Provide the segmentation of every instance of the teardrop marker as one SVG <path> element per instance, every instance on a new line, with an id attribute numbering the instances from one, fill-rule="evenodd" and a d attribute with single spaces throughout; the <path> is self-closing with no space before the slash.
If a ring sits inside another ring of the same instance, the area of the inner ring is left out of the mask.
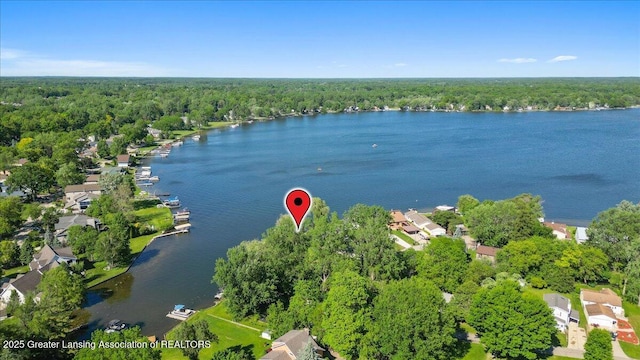
<path id="1" fill-rule="evenodd" d="M 284 203 L 285 207 L 294 221 L 296 225 L 296 232 L 299 232 L 303 220 L 311 208 L 312 200 L 311 194 L 307 190 L 300 188 L 296 188 L 289 191 L 286 195 L 284 199 Z"/>

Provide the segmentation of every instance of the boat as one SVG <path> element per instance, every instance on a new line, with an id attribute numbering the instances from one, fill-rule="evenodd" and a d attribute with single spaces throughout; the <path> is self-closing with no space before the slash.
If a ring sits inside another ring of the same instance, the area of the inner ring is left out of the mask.
<path id="1" fill-rule="evenodd" d="M 374 143 L 372 146 L 372 148 L 377 148 L 378 146 L 378 145 Z"/>
<path id="2" fill-rule="evenodd" d="M 119 320 L 115 319 L 110 321 L 105 329 L 105 333 L 110 333 L 119 331 L 124 330 L 127 326 L 128 325 L 124 323 Z"/>
<path id="3" fill-rule="evenodd" d="M 183 215 L 178 215 L 176 214 L 172 217 L 174 217 L 174 223 L 177 224 L 181 223 L 188 222 L 190 218 L 190 216 L 189 214 Z"/>
<path id="4" fill-rule="evenodd" d="M 151 167 L 149 166 L 143 166 L 142 165 L 141 170 L 146 171 L 151 171 Z"/>
<path id="5" fill-rule="evenodd" d="M 149 181 L 154 182 L 158 182 L 160 180 L 158 176 L 152 176 L 148 178 Z"/>
<path id="6" fill-rule="evenodd" d="M 173 310 L 169 312 L 166 316 L 177 320 L 183 321 L 187 319 L 191 316 L 196 313 L 196 311 L 191 309 L 186 308 L 185 305 L 179 304 L 180 305 L 175 305 Z"/>
<path id="7" fill-rule="evenodd" d="M 199 135 L 193 135 L 192 138 L 194 141 L 199 141 L 201 136 Z"/>
<path id="8" fill-rule="evenodd" d="M 171 208 L 179 208 L 180 206 L 180 202 L 178 198 L 176 197 L 172 199 L 170 199 L 164 200 L 163 203 L 166 207 Z"/>
<path id="9" fill-rule="evenodd" d="M 215 300 L 221 300 L 223 298 L 224 294 L 224 290 L 222 289 L 220 289 L 216 295 L 214 297 Z"/>
<path id="10" fill-rule="evenodd" d="M 240 126 L 239 124 L 233 124 L 229 126 L 232 128 L 236 128 Z"/>
<path id="11" fill-rule="evenodd" d="M 173 146 L 175 147 L 183 145 L 183 141 L 175 141 L 177 142 L 173 142 L 172 145 Z"/>
<path id="12" fill-rule="evenodd" d="M 144 186 L 146 187 L 155 185 L 151 182 L 140 182 L 135 184 L 138 186 Z"/>
<path id="13" fill-rule="evenodd" d="M 179 210 L 174 214 L 176 215 L 190 215 L 190 210 L 188 208 L 184 208 L 180 210 Z"/>
<path id="14" fill-rule="evenodd" d="M 186 233 L 190 231 L 191 224 L 189 223 L 183 223 L 185 224 L 176 225 L 175 224 L 174 229 L 178 232 Z"/>
<path id="15" fill-rule="evenodd" d="M 251 124 L 255 121 L 252 120 L 247 121 L 248 124 Z"/>
<path id="16" fill-rule="evenodd" d="M 169 153 L 167 152 L 162 152 L 164 153 L 160 153 L 160 157 L 163 158 L 164 158 L 168 157 Z"/>

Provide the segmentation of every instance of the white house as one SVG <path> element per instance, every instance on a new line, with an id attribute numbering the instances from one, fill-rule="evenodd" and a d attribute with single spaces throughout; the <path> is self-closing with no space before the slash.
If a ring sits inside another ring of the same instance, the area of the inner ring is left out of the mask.
<path id="1" fill-rule="evenodd" d="M 587 232 L 586 234 L 587 228 L 585 227 L 577 227 L 576 229 L 575 238 L 576 236 L 576 241 L 580 244 L 582 244 L 588 240 Z"/>
<path id="2" fill-rule="evenodd" d="M 413 223 L 419 228 L 424 230 L 431 236 L 439 236 L 446 235 L 446 230 L 435 223 L 423 215 L 418 213 L 416 210 L 411 210 L 404 214 L 406 218 Z"/>
<path id="3" fill-rule="evenodd" d="M 571 237 L 570 233 L 567 229 L 567 225 L 566 224 L 551 222 L 543 222 L 543 225 L 551 229 L 553 234 L 557 238 L 561 240 L 566 240 L 571 239 Z"/>
<path id="4" fill-rule="evenodd" d="M 125 168 L 129 167 L 130 159 L 130 155 L 126 154 L 127 155 L 118 155 L 117 158 L 117 163 L 119 168 Z"/>
<path id="5" fill-rule="evenodd" d="M 569 299 L 556 293 L 552 293 L 550 294 L 546 294 L 543 296 L 544 300 L 548 305 L 553 312 L 554 317 L 556 321 L 556 325 L 557 329 L 563 332 L 566 332 L 570 321 L 579 322 L 579 315 L 576 311 L 571 309 L 571 303 Z"/>
<path id="6" fill-rule="evenodd" d="M 9 302 L 13 292 L 17 292 L 20 303 L 24 303 L 27 293 L 35 291 L 42 278 L 42 273 L 36 270 L 34 271 L 30 271 L 23 275 L 22 274 L 2 285 L 2 289 L 0 293 L 0 300 L 5 303 Z"/>
<path id="7" fill-rule="evenodd" d="M 589 327 L 602 328 L 611 331 L 617 331 L 617 320 L 615 315 L 613 311 L 608 307 L 601 304 L 591 304 L 585 306 L 585 316 L 587 320 Z"/>
<path id="8" fill-rule="evenodd" d="M 580 293 L 580 298 L 582 303 L 585 307 L 589 305 L 600 304 L 606 307 L 611 309 L 614 314 L 620 316 L 624 316 L 624 310 L 622 307 L 622 301 L 620 297 L 614 292 L 608 288 L 604 288 L 599 291 L 590 290 L 586 289 L 582 289 Z"/>

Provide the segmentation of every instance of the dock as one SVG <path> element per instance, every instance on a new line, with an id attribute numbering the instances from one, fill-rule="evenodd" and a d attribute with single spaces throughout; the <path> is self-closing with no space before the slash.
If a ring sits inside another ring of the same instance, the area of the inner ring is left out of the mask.
<path id="1" fill-rule="evenodd" d="M 185 223 L 187 224 L 183 224 L 177 225 L 174 227 L 176 232 L 184 233 L 188 233 L 190 230 L 191 224 L 189 223 Z"/>
<path id="2" fill-rule="evenodd" d="M 186 308 L 184 305 L 175 305 L 173 310 L 166 315 L 166 317 L 182 321 L 184 321 L 196 313 L 196 311 L 191 309 Z"/>

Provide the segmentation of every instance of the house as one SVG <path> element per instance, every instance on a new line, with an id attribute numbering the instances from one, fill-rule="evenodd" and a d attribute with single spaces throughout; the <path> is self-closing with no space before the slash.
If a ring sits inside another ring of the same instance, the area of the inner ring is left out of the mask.
<path id="1" fill-rule="evenodd" d="M 476 248 L 476 259 L 487 259 L 490 261 L 495 264 L 496 260 L 496 255 L 499 248 L 492 247 L 479 244 Z"/>
<path id="2" fill-rule="evenodd" d="M 584 306 L 585 311 L 585 315 L 588 324 L 590 328 L 600 328 L 605 329 L 611 331 L 617 331 L 617 319 L 613 311 L 608 307 L 598 303 L 599 304 L 592 304 Z"/>
<path id="3" fill-rule="evenodd" d="M 55 236 L 61 243 L 65 243 L 68 229 L 72 226 L 78 225 L 81 226 L 88 226 L 98 230 L 100 223 L 98 219 L 94 218 L 85 215 L 79 214 L 75 215 L 67 216 L 63 216 L 59 218 L 58 222 L 55 226 Z"/>
<path id="4" fill-rule="evenodd" d="M 403 226 L 408 224 L 407 220 L 402 212 L 398 210 L 393 210 L 390 212 L 392 220 L 389 224 L 389 228 L 393 230 L 399 230 Z"/>
<path id="5" fill-rule="evenodd" d="M 553 312 L 554 317 L 556 321 L 556 325 L 557 329 L 563 332 L 566 332 L 570 321 L 579 322 L 579 315 L 576 310 L 571 308 L 571 303 L 569 299 L 556 293 L 550 293 L 543 296 L 544 300 Z"/>
<path id="6" fill-rule="evenodd" d="M 122 155 L 118 155 L 117 158 L 117 166 L 120 168 L 125 168 L 129 167 L 130 161 L 130 156 L 129 154 L 126 154 Z"/>
<path id="7" fill-rule="evenodd" d="M 310 334 L 308 329 L 302 330 L 291 330 L 284 335 L 274 340 L 271 346 L 271 351 L 259 359 L 264 360 L 297 360 L 299 355 L 307 344 L 307 343 L 311 342 L 317 354 L 323 358 L 325 354 L 325 350 L 318 345 Z"/>
<path id="8" fill-rule="evenodd" d="M 88 208 L 91 202 L 99 197 L 100 195 L 89 193 L 82 192 L 74 195 L 71 198 L 65 205 L 65 209 L 71 209 L 75 213 L 81 213 Z"/>
<path id="9" fill-rule="evenodd" d="M 81 184 L 79 185 L 69 185 L 65 187 L 65 200 L 70 203 L 77 195 L 81 193 L 101 195 L 101 187 L 97 184 Z"/>
<path id="10" fill-rule="evenodd" d="M 604 288 L 599 291 L 585 289 L 581 289 L 580 295 L 580 299 L 583 305 L 584 306 L 596 304 L 601 304 L 611 309 L 613 313 L 620 316 L 624 316 L 624 310 L 622 307 L 622 301 L 620 297 L 614 292 L 608 288 Z"/>
<path id="11" fill-rule="evenodd" d="M 413 225 L 407 224 L 402 226 L 403 231 L 408 234 L 418 234 L 420 231 L 420 229 Z"/>
<path id="12" fill-rule="evenodd" d="M 429 221 L 429 223 L 425 225 L 424 229 L 429 233 L 429 235 L 433 237 L 438 236 L 442 236 L 446 235 L 446 229 L 443 228 L 439 225 L 433 222 Z"/>
<path id="13" fill-rule="evenodd" d="M 561 240 L 570 240 L 571 236 L 570 232 L 568 232 L 566 224 L 557 223 L 553 222 L 543 222 L 542 224 L 546 227 L 551 228 L 554 236 Z"/>
<path id="14" fill-rule="evenodd" d="M 90 174 L 89 176 L 88 174 L 83 184 L 87 185 L 92 184 L 98 184 L 100 179 L 100 174 Z"/>
<path id="15" fill-rule="evenodd" d="M 10 301 L 13 292 L 17 292 L 20 303 L 24 303 L 26 295 L 30 292 L 34 292 L 36 289 L 42 278 L 42 273 L 36 270 L 34 271 L 30 271 L 25 274 L 18 275 L 17 277 L 2 285 L 2 289 L 0 293 L 0 300 L 6 304 Z"/>
<path id="16" fill-rule="evenodd" d="M 77 258 L 73 253 L 70 247 L 66 247 L 53 249 L 49 244 L 45 244 L 40 252 L 34 255 L 34 259 L 28 264 L 31 271 L 37 270 L 42 273 L 58 266 L 64 262 L 70 265 L 74 264 L 77 260 Z"/>
<path id="17" fill-rule="evenodd" d="M 583 227 L 577 227 L 575 236 L 576 240 L 579 244 L 581 244 L 585 243 L 588 239 L 587 232 L 587 228 Z"/>
<path id="18" fill-rule="evenodd" d="M 406 218 L 419 228 L 424 230 L 431 236 L 439 236 L 446 235 L 446 230 L 435 223 L 423 215 L 418 213 L 416 210 L 411 210 L 404 214 Z"/>
<path id="19" fill-rule="evenodd" d="M 419 228 L 424 228 L 427 224 L 431 222 L 430 220 L 423 215 L 418 213 L 416 210 L 410 210 L 404 214 L 405 218 L 412 222 L 413 223 Z"/>
<path id="20" fill-rule="evenodd" d="M 161 130 L 156 129 L 149 127 L 147 129 L 148 134 L 152 135 L 154 138 L 155 139 L 160 139 L 160 138 L 162 134 Z"/>

